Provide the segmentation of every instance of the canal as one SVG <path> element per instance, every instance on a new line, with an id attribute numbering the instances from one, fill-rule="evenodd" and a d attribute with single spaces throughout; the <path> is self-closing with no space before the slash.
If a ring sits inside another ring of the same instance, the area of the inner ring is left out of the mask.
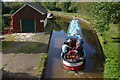
<path id="1" fill-rule="evenodd" d="M 104 68 L 103 66 L 104 62 L 104 58 L 101 50 L 100 45 L 94 31 L 90 26 L 89 24 L 83 21 L 80 21 L 80 23 L 82 30 L 83 36 L 83 40 L 85 44 L 85 49 L 86 57 L 85 66 L 83 70 L 75 71 L 71 71 L 64 68 L 63 68 L 61 59 L 60 54 L 61 54 L 61 50 L 62 42 L 65 41 L 67 31 L 69 24 L 71 20 L 70 18 L 66 18 L 55 16 L 57 17 L 53 20 L 52 21 L 53 27 L 53 31 L 51 37 L 49 48 L 48 54 L 47 63 L 43 77 L 44 78 L 103 78 L 103 74 Z"/>

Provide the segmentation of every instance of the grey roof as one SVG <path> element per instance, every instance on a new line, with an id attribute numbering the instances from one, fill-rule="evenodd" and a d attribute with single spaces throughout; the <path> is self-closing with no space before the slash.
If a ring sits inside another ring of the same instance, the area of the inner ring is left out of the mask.
<path id="1" fill-rule="evenodd" d="M 36 9 L 44 14 L 48 13 L 47 12 L 47 10 L 40 5 L 33 3 L 26 3 L 30 5 Z"/>
<path id="2" fill-rule="evenodd" d="M 31 7 L 37 11 L 44 15 L 45 14 L 47 13 L 47 10 L 40 5 L 33 3 L 27 3 L 24 5 L 15 12 L 12 14 L 12 16 L 18 12 L 27 5 Z"/>

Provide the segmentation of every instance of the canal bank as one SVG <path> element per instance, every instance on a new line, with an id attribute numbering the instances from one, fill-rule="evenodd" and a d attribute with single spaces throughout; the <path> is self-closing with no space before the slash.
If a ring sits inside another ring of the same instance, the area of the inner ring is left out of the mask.
<path id="1" fill-rule="evenodd" d="M 65 40 L 68 27 L 70 22 L 72 18 L 68 18 L 56 16 L 55 19 L 56 20 L 52 20 L 53 26 L 54 26 L 50 42 L 48 54 L 47 63 L 45 70 L 45 72 L 42 78 L 44 79 L 45 78 L 103 78 L 103 74 L 102 73 L 104 69 L 103 70 L 103 65 L 104 61 L 101 49 L 100 48 L 100 44 L 99 46 L 98 41 L 94 32 L 90 28 L 89 29 L 90 25 L 85 23 L 84 21 L 79 21 L 81 22 L 80 24 L 82 28 L 83 32 L 84 39 L 83 39 L 85 43 L 86 48 L 85 46 L 87 57 L 85 65 L 86 63 L 86 65 L 84 69 L 84 70 L 74 72 L 67 70 L 62 67 L 62 64 L 60 56 L 61 50 L 62 42 Z M 92 37 L 94 38 L 91 38 Z"/>

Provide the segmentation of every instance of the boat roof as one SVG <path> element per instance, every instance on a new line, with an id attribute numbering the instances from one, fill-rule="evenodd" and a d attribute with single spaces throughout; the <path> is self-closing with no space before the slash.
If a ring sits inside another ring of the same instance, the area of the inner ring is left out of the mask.
<path id="1" fill-rule="evenodd" d="M 82 30 L 81 29 L 79 20 L 78 20 L 74 19 L 76 20 L 71 20 L 68 30 L 67 35 L 68 39 L 73 38 L 77 38 L 78 40 L 81 36 L 82 38 Z"/>

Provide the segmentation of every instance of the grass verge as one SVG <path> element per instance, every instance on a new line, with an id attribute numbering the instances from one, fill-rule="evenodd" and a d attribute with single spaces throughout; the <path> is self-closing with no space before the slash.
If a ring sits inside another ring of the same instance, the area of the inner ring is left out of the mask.
<path id="1" fill-rule="evenodd" d="M 100 43 L 102 46 L 103 51 L 105 56 L 106 56 L 106 58 L 104 66 L 104 78 L 119 78 L 120 76 L 120 72 L 117 71 L 119 71 L 118 69 L 118 65 L 120 62 L 119 60 L 118 62 L 118 56 L 119 54 L 120 56 L 120 52 L 118 55 L 118 45 L 120 44 L 119 41 L 120 43 L 118 35 L 118 25 L 110 24 L 108 25 L 110 25 L 110 29 L 107 31 L 101 33 L 97 30 L 99 29 L 93 28 L 96 30 L 98 38 L 99 38 L 100 42 Z M 76 16 L 80 18 L 82 18 L 90 22 L 91 26 L 92 25 L 96 24 L 96 20 L 87 15 L 84 14 L 72 13 L 59 12 L 55 11 L 48 11 L 50 12 L 58 14 L 70 15 L 71 16 Z"/>
<path id="2" fill-rule="evenodd" d="M 45 61 L 45 60 L 47 57 L 47 53 L 41 53 L 40 59 L 36 68 L 35 69 L 35 77 L 41 77 L 43 71 L 45 67 L 44 65 Z"/>
<path id="3" fill-rule="evenodd" d="M 119 76 L 118 70 L 119 66 L 118 68 L 118 62 L 119 64 L 118 59 L 118 54 L 119 56 L 118 51 L 118 46 L 119 42 L 118 35 L 118 29 L 117 25 L 111 24 L 110 23 L 110 28 L 112 28 L 108 31 L 103 32 L 101 36 L 98 38 L 102 40 L 101 42 L 104 53 L 106 57 L 104 68 L 104 77 L 107 78 L 119 78 L 120 74 Z"/>

